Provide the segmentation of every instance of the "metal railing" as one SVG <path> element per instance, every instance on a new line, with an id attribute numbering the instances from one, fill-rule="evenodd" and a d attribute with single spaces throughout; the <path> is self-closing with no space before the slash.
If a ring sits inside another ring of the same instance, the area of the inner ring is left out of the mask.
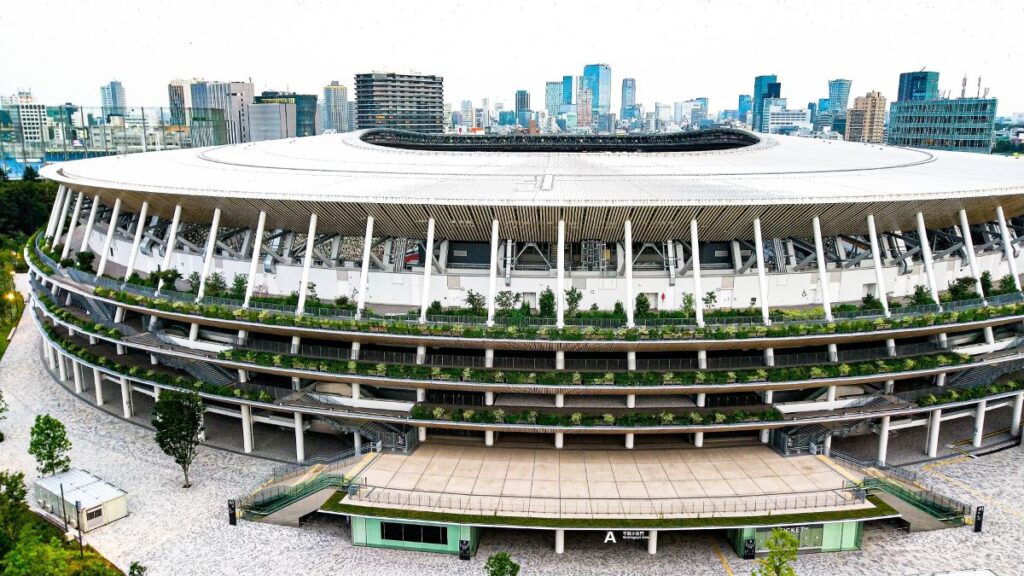
<path id="1" fill-rule="evenodd" d="M 851 455 L 832 449 L 829 456 L 834 460 L 846 466 L 860 471 L 869 475 L 871 470 L 875 470 L 901 481 L 913 484 L 917 483 L 917 474 L 910 470 L 897 466 L 890 465 L 869 461 L 859 459 Z"/>
<path id="2" fill-rule="evenodd" d="M 884 478 L 868 478 L 859 485 L 866 490 L 881 490 L 893 495 L 942 521 L 960 525 L 972 514 L 973 507 L 969 504 L 936 493 L 927 489 L 914 489 L 908 488 Z"/>

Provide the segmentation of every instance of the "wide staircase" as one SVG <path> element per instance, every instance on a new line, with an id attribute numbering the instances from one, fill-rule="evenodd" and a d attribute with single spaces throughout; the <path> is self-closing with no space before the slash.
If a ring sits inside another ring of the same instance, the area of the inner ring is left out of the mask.
<path id="1" fill-rule="evenodd" d="M 417 441 L 414 429 L 403 430 L 397 426 L 381 422 L 369 421 L 351 421 L 331 418 L 329 422 L 332 428 L 338 433 L 357 433 L 367 439 L 381 450 L 407 453 L 415 447 Z"/>

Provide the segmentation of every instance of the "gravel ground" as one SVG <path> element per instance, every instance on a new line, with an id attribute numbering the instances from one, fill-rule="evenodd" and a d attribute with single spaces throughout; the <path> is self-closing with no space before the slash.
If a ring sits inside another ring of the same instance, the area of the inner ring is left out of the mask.
<path id="1" fill-rule="evenodd" d="M 226 501 L 265 476 L 273 466 L 271 461 L 209 448 L 202 450 L 192 470 L 194 487 L 182 490 L 180 470 L 155 447 L 150 431 L 117 418 L 75 398 L 49 376 L 40 352 L 41 339 L 26 316 L 7 355 L 0 362 L 0 385 L 12 410 L 2 426 L 8 440 L 0 444 L 0 460 L 4 468 L 24 471 L 30 483 L 35 477 L 34 462 L 26 452 L 29 428 L 36 414 L 50 413 L 64 422 L 74 444 L 71 461 L 129 492 L 131 515 L 86 536 L 86 540 L 123 569 L 134 559 L 147 565 L 151 576 L 175 575 L 264 574 L 282 575 L 319 573 L 423 575 L 434 574 L 480 574 L 488 554 L 507 550 L 523 567 L 522 574 L 645 574 L 726 575 L 725 560 L 734 574 L 749 574 L 755 564 L 736 558 L 719 532 L 659 534 L 659 554 L 649 557 L 642 542 L 603 543 L 603 533 L 568 532 L 565 555 L 555 556 L 550 531 L 485 531 L 477 557 L 468 563 L 443 555 L 351 547 L 348 530 L 336 517 L 320 517 L 300 529 L 242 522 L 237 528 L 226 525 Z M 984 567 L 1001 576 L 1019 574 L 1024 561 L 1024 549 L 1015 545 L 1024 527 L 1024 485 L 1020 473 L 1024 468 L 1024 451 L 1019 447 L 976 459 L 959 459 L 915 466 L 925 480 L 944 494 L 988 507 L 984 533 L 976 534 L 965 528 L 910 535 L 882 527 L 867 528 L 862 552 L 801 556 L 796 567 L 801 576 L 913 575 Z M 918 452 L 921 444 L 906 434 Z M 889 449 L 902 441 L 894 436 Z M 943 434 L 943 442 L 958 440 Z"/>

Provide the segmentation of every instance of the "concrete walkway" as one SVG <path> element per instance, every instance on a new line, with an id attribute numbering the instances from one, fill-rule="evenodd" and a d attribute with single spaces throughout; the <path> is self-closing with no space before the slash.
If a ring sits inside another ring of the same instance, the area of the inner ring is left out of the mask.
<path id="1" fill-rule="evenodd" d="M 903 519 L 909 523 L 910 527 L 910 532 L 922 532 L 950 528 L 951 526 L 945 523 L 896 496 L 883 491 L 877 491 L 876 496 L 899 512 Z"/>

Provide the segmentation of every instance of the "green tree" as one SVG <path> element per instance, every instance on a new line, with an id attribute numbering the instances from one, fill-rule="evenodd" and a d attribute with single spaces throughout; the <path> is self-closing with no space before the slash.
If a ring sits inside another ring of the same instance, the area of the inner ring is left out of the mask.
<path id="1" fill-rule="evenodd" d="M 129 569 L 128 576 L 145 576 L 148 570 L 144 565 L 137 561 L 133 561 L 130 565 Z"/>
<path id="2" fill-rule="evenodd" d="M 182 469 L 184 477 L 184 488 L 189 488 L 191 484 L 188 475 L 190 467 L 198 452 L 203 425 L 204 404 L 196 393 L 164 390 L 152 409 L 152 423 L 156 431 L 155 440 L 162 451 L 173 459 Z"/>
<path id="3" fill-rule="evenodd" d="M 1017 291 L 1013 276 L 1008 274 L 1004 276 L 1000 279 L 998 289 L 999 293 L 1003 294 L 1012 293 Z"/>
<path id="4" fill-rule="evenodd" d="M 546 287 L 541 293 L 538 301 L 539 315 L 542 317 L 549 318 L 555 316 L 556 308 L 555 294 L 550 287 Z"/>
<path id="5" fill-rule="evenodd" d="M 696 301 L 695 296 L 691 293 L 684 293 L 683 296 L 682 309 L 686 317 L 695 317 L 695 309 Z"/>
<path id="6" fill-rule="evenodd" d="M 95 254 L 90 251 L 80 251 L 75 254 L 76 263 L 75 267 L 83 271 L 92 272 L 93 267 L 93 263 L 95 259 Z"/>
<path id="7" fill-rule="evenodd" d="M 868 293 L 862 299 L 861 309 L 866 310 L 878 310 L 882 309 L 881 301 L 872 294 Z"/>
<path id="8" fill-rule="evenodd" d="M 496 305 L 501 312 L 509 312 L 519 304 L 522 295 L 507 290 L 498 292 L 495 298 Z"/>
<path id="9" fill-rule="evenodd" d="M 518 576 L 520 569 L 520 565 L 514 561 L 507 552 L 500 552 L 490 556 L 485 563 L 484 568 L 488 576 Z"/>
<path id="10" fill-rule="evenodd" d="M 468 290 L 466 294 L 465 301 L 466 306 L 476 315 L 483 315 L 487 306 L 486 298 L 480 293 L 476 292 L 473 290 Z"/>
<path id="11" fill-rule="evenodd" d="M 921 306 L 926 305 L 931 305 L 935 303 L 927 287 L 923 285 L 915 285 L 913 294 L 910 300 L 911 305 Z"/>
<path id="12" fill-rule="evenodd" d="M 983 293 L 987 296 L 993 295 L 993 285 L 992 276 L 989 271 L 986 271 L 981 274 L 980 280 Z"/>
<path id="13" fill-rule="evenodd" d="M 18 537 L 20 528 L 25 525 L 31 513 L 26 502 L 27 490 L 24 481 L 24 474 L 20 472 L 13 472 L 1 471 L 0 476 L 0 558 L 14 547 Z"/>
<path id="14" fill-rule="evenodd" d="M 22 180 L 26 182 L 32 182 L 37 181 L 39 177 L 38 173 L 34 167 L 30 166 L 26 166 L 22 174 Z"/>
<path id="15" fill-rule="evenodd" d="M 959 301 L 977 298 L 978 296 L 975 290 L 976 286 L 976 281 L 974 277 L 963 277 L 948 283 L 948 295 L 951 301 Z"/>
<path id="16" fill-rule="evenodd" d="M 192 272 L 187 279 L 191 293 L 198 294 L 199 287 L 201 282 L 201 276 L 199 272 Z"/>
<path id="17" fill-rule="evenodd" d="M 58 420 L 47 414 L 37 415 L 30 434 L 29 454 L 35 456 L 37 463 L 37 469 L 42 475 L 47 476 L 66 471 L 70 468 L 70 457 L 66 454 L 70 451 L 72 444 L 68 438 L 65 426 Z"/>
<path id="18" fill-rule="evenodd" d="M 582 292 L 575 287 L 571 287 L 565 291 L 566 306 L 566 310 L 569 315 L 574 315 L 579 309 L 583 296 Z"/>
<path id="19" fill-rule="evenodd" d="M 216 297 L 221 296 L 225 293 L 227 287 L 226 282 L 222 274 L 218 272 L 214 272 L 206 278 L 205 293 L 207 295 Z"/>
<path id="20" fill-rule="evenodd" d="M 15 546 L 4 558 L 4 576 L 65 576 L 70 573 L 66 551 L 56 537 L 44 542 L 41 536 L 29 523 L 21 530 Z"/>
<path id="21" fill-rule="evenodd" d="M 705 309 L 713 309 L 717 303 L 717 294 L 713 291 L 708 291 L 702 299 L 703 304 Z"/>
<path id="22" fill-rule="evenodd" d="M 635 304 L 634 313 L 637 318 L 642 318 L 649 315 L 651 307 L 651 303 L 646 294 L 640 293 L 635 296 Z"/>
<path id="23" fill-rule="evenodd" d="M 232 280 L 230 291 L 231 297 L 237 300 L 241 300 L 244 299 L 248 284 L 247 277 L 241 274 L 235 274 Z"/>
<path id="24" fill-rule="evenodd" d="M 444 308 L 439 300 L 435 300 L 428 306 L 427 313 L 430 316 L 436 316 L 444 314 Z"/>
<path id="25" fill-rule="evenodd" d="M 799 541 L 795 535 L 785 530 L 774 528 L 769 536 L 766 543 L 769 553 L 758 561 L 758 567 L 752 572 L 752 576 L 796 576 L 795 569 L 789 564 L 796 560 Z"/>

